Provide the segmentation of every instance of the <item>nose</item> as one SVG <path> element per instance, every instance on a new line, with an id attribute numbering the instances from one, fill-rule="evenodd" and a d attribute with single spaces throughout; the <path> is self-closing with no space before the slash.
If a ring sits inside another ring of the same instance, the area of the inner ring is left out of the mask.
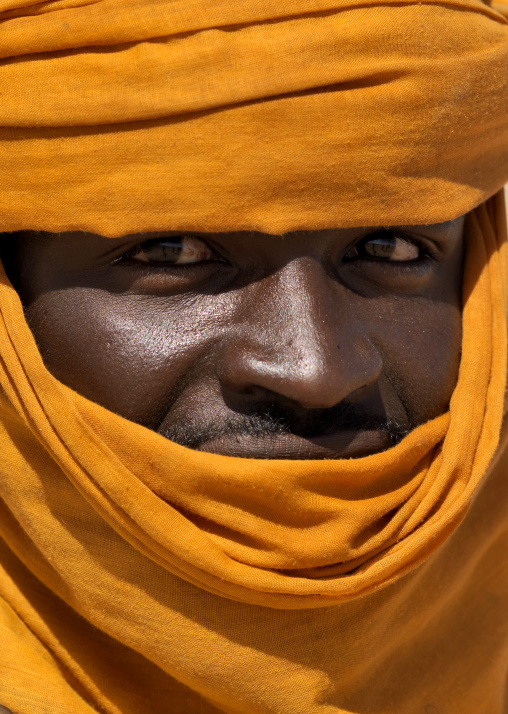
<path id="1" fill-rule="evenodd" d="M 335 405 L 358 390 L 373 384 L 378 380 L 382 367 L 381 357 L 362 329 L 362 324 L 352 307 L 351 293 L 331 276 L 319 262 L 309 257 L 302 257 L 289 263 L 263 280 L 249 286 L 239 303 L 234 327 L 228 334 L 222 346 L 219 362 L 219 378 L 224 388 L 252 398 L 266 398 L 267 393 L 275 394 L 304 408 L 327 408 Z"/>

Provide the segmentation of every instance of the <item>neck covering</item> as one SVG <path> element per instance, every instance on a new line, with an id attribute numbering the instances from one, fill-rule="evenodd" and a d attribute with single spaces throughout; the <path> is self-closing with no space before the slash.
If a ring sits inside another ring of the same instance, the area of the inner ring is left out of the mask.
<path id="1" fill-rule="evenodd" d="M 250 460 L 191 451 L 103 409 L 58 382 L 44 367 L 14 290 L 2 274 L 0 292 L 0 702 L 18 714 L 138 714 L 142 712 L 357 714 L 504 714 L 508 660 L 508 619 L 506 438 L 501 430 L 506 372 L 506 212 L 501 187 L 508 178 L 508 23 L 496 9 L 475 0 L 417 3 L 247 2 L 66 0 L 33 4 L 16 0 L 0 0 L 0 138 L 2 230 L 93 231 L 108 236 L 163 229 L 283 231 L 337 226 L 432 223 L 468 212 L 463 290 L 463 342 L 459 377 L 447 413 L 416 429 L 394 448 L 361 459 L 321 461 Z"/>

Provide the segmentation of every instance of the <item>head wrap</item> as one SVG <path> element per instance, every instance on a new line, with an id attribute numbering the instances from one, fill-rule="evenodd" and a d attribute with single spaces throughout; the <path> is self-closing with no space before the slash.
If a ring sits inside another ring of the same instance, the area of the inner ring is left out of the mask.
<path id="1" fill-rule="evenodd" d="M 31 229 L 53 231 L 86 230 L 109 236 L 165 229 L 215 231 L 248 229 L 277 233 L 298 229 L 439 222 L 460 216 L 501 188 L 506 179 L 508 111 L 507 24 L 500 14 L 479 0 L 405 2 L 340 0 L 122 0 L 34 2 L 0 0 L 0 164 L 4 183 L 0 195 L 0 231 Z"/>
<path id="2" fill-rule="evenodd" d="M 505 708 L 508 577 L 502 572 L 508 536 L 505 513 L 508 491 L 499 449 L 506 370 L 505 273 L 506 208 L 500 190 L 508 175 L 508 23 L 498 11 L 477 0 L 414 3 L 305 0 L 230 2 L 199 0 L 64 0 L 34 4 L 20 0 L 0 0 L 0 229 L 86 230 L 109 236 L 163 229 L 290 231 L 294 229 L 439 222 L 469 211 L 464 282 L 462 360 L 449 412 L 417 429 L 389 451 L 359 459 L 330 461 L 260 461 L 193 452 L 103 409 L 58 382 L 44 367 L 15 292 L 3 275 L 0 295 L 0 701 L 18 714 L 135 714 L 153 712 L 336 714 L 346 712 L 405 714 L 502 714 Z"/>

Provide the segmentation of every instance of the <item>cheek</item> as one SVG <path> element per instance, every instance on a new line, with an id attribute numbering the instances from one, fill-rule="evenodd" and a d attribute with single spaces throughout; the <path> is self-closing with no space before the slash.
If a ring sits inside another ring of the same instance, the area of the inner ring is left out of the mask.
<path id="1" fill-rule="evenodd" d="M 215 351 L 234 320 L 236 305 L 231 293 L 220 296 L 188 295 L 169 298 L 119 294 L 88 288 L 72 288 L 42 293 L 26 309 L 27 318 L 48 369 L 61 381 L 86 397 L 131 420 L 156 430 L 189 382 L 201 382 L 209 377 L 216 380 Z M 383 364 L 382 385 L 388 412 L 397 411 L 402 403 L 413 426 L 445 412 L 456 383 L 461 343 L 461 313 L 457 304 L 422 299 L 398 300 L 388 299 L 378 302 L 372 312 L 372 302 L 352 305 L 351 313 L 363 322 L 365 332 L 380 354 Z"/>
<path id="2" fill-rule="evenodd" d="M 424 422 L 445 412 L 457 381 L 461 349 L 462 321 L 461 310 L 457 304 L 427 300 L 417 300 L 405 305 L 399 302 L 387 310 L 390 318 L 372 328 L 372 339 L 381 354 L 385 379 L 397 393 L 413 425 Z"/>
<path id="3" fill-rule="evenodd" d="M 125 295 L 116 295 L 99 290 L 78 288 L 45 293 L 39 297 L 24 311 L 47 367 L 59 380 L 89 399 L 127 418 L 155 430 L 166 414 L 170 404 L 184 386 L 187 375 L 203 367 L 205 354 L 210 356 L 228 313 L 227 306 L 185 298 L 177 301 Z"/>

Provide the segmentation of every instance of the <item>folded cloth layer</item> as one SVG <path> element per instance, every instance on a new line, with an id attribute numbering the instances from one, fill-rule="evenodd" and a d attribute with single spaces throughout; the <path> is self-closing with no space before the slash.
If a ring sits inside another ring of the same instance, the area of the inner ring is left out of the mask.
<path id="1" fill-rule="evenodd" d="M 463 337 L 460 373 L 447 413 L 413 431 L 398 445 L 382 453 L 353 460 L 297 461 L 241 459 L 188 450 L 112 413 L 63 386 L 46 369 L 24 318 L 19 298 L 3 274 L 0 289 L 0 701 L 18 714 L 136 714 L 143 712 L 378 714 L 503 714 L 506 708 L 507 618 L 506 435 L 500 440 L 506 372 L 506 211 L 501 187 L 508 178 L 508 25 L 500 12 L 476 0 L 448 3 L 249 2 L 239 3 L 122 1 L 28 3 L 0 0 L 0 162 L 4 184 L 0 196 L 0 229 L 81 230 L 111 236 L 161 229 L 286 231 L 329 227 L 434 223 L 468 212 L 463 290 Z"/>
<path id="2" fill-rule="evenodd" d="M 438 222 L 462 215 L 500 189 L 506 180 L 508 117 L 508 23 L 502 14 L 480 0 L 453 2 L 343 2 L 295 0 L 240 3 L 195 1 L 109 0 L 86 4 L 66 1 L 32 4 L 7 1 L 0 10 L 0 163 L 4 182 L 0 194 L 0 230 L 84 230 L 110 236 L 164 229 L 217 231 L 242 229 L 278 233 L 305 228 Z"/>

